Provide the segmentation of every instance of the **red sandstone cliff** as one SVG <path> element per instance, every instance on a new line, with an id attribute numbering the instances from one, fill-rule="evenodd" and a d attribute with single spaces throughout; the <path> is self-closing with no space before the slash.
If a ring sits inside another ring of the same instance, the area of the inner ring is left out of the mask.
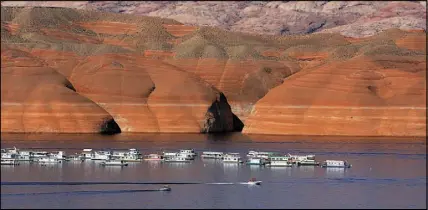
<path id="1" fill-rule="evenodd" d="M 302 36 L 258 36 L 220 30 L 215 28 L 186 26 L 173 20 L 58 8 L 2 8 L 1 42 L 2 73 L 2 103 L 1 132 L 218 132 L 242 130 L 246 133 L 308 135 L 420 136 L 426 135 L 426 40 L 426 32 L 417 31 L 389 30 L 374 36 L 361 39 L 345 37 L 338 34 L 318 34 Z"/>

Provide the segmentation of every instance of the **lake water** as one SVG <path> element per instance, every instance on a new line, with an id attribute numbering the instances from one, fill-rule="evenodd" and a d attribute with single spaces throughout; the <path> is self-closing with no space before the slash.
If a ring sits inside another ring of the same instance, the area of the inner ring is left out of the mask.
<path id="1" fill-rule="evenodd" d="M 24 163 L 18 166 L 1 166 L 1 208 L 426 208 L 426 139 L 389 139 L 329 138 L 265 136 L 248 136 L 237 134 L 225 136 L 172 134 L 156 135 L 122 135 L 110 136 L 88 135 L 20 135 L 2 134 L 1 148 L 11 147 L 50 150 L 64 150 L 68 154 L 79 152 L 84 148 L 100 149 L 105 148 L 119 149 L 138 148 L 145 154 L 179 150 L 185 148 L 192 148 L 199 152 L 210 150 L 224 152 L 239 152 L 243 158 L 249 150 L 269 151 L 296 154 L 315 154 L 318 162 L 328 159 L 346 160 L 352 164 L 351 169 L 329 169 L 308 166 L 304 167 L 276 168 L 230 164 L 226 165 L 219 161 L 205 161 L 198 158 L 189 164 L 171 163 L 132 163 L 127 167 L 101 167 L 96 161 L 74 162 L 66 162 L 60 165 L 48 166 Z M 247 181 L 253 177 L 264 182 L 259 186 L 249 186 L 236 183 Z M 168 192 L 155 191 L 164 184 L 168 182 L 172 190 Z M 37 185 L 37 182 L 60 182 L 50 185 Z M 96 182 L 110 182 L 110 184 L 93 184 Z M 88 182 L 74 185 L 69 182 Z"/>

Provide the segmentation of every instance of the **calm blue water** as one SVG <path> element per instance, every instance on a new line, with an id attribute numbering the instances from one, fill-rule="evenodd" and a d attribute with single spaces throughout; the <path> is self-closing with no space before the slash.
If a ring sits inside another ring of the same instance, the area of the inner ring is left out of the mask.
<path id="1" fill-rule="evenodd" d="M 92 136 L 9 136 L 6 140 L 2 134 L 2 148 L 15 146 L 19 148 L 37 148 L 47 150 L 65 150 L 69 155 L 84 148 L 139 148 L 145 154 L 167 150 L 172 151 L 185 148 L 193 148 L 198 152 L 206 151 L 239 152 L 244 157 L 248 150 L 272 151 L 297 154 L 315 154 L 318 161 L 329 159 L 347 160 L 354 166 L 349 169 L 326 169 L 318 167 L 309 167 L 275 168 L 240 165 L 225 165 L 218 161 L 205 161 L 198 158 L 190 164 L 168 163 L 131 163 L 127 168 L 99 167 L 99 162 L 90 161 L 82 163 L 70 162 L 54 166 L 41 166 L 37 164 L 22 164 L 18 166 L 1 166 L 1 208 L 426 208 L 426 140 L 351 140 L 337 139 L 331 140 L 297 139 L 284 139 L 280 143 L 281 137 L 254 137 L 238 136 L 216 137 L 200 135 L 182 135 L 118 136 L 114 137 Z M 261 186 L 248 186 L 235 183 L 247 181 L 252 176 L 263 182 Z M 177 184 L 170 184 L 171 192 L 154 191 L 167 182 Z M 111 182 L 111 184 L 88 184 L 72 185 L 66 182 Z M 38 185 L 34 182 L 59 182 L 63 185 Z"/>

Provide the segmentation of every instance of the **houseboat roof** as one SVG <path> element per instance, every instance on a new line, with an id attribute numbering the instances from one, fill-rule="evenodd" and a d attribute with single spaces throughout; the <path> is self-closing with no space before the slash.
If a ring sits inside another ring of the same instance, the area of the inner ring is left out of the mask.
<path id="1" fill-rule="evenodd" d="M 284 156 L 271 156 L 271 158 L 287 158 L 288 159 L 290 157 Z"/>
<path id="2" fill-rule="evenodd" d="M 206 151 L 202 153 L 205 154 L 225 154 L 222 152 L 216 152 L 210 151 Z"/>
<path id="3" fill-rule="evenodd" d="M 343 163 L 346 161 L 340 160 L 326 160 L 327 163 Z"/>
<path id="4" fill-rule="evenodd" d="M 148 156 L 163 156 L 159 154 L 147 154 L 149 155 L 145 155 Z"/>
<path id="5" fill-rule="evenodd" d="M 187 151 L 185 152 L 189 151 L 193 152 L 195 150 L 193 149 L 181 149 L 180 152 L 183 151 Z"/>

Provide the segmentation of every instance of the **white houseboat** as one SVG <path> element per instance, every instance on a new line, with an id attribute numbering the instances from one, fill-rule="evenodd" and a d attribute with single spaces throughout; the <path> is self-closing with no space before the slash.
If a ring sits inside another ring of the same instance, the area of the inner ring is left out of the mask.
<path id="1" fill-rule="evenodd" d="M 1 161 L 1 165 L 19 165 L 19 161 L 18 161 L 15 159 L 3 159 L 2 157 Z"/>
<path id="2" fill-rule="evenodd" d="M 183 158 L 187 160 L 193 160 L 194 158 L 194 156 L 187 152 L 177 152 L 179 153 L 173 152 L 164 152 L 163 155 L 164 159 L 179 158 Z"/>
<path id="3" fill-rule="evenodd" d="M 275 153 L 271 152 L 265 152 L 253 151 L 249 151 L 249 153 L 247 155 L 248 158 L 258 158 L 269 159 L 269 157 L 276 155 Z"/>
<path id="4" fill-rule="evenodd" d="M 173 163 L 175 162 L 186 163 L 191 161 L 187 158 L 182 156 L 175 156 L 171 157 L 166 157 L 161 161 L 166 162 L 171 162 Z"/>
<path id="5" fill-rule="evenodd" d="M 352 165 L 347 162 L 348 161 L 334 160 L 326 160 L 321 166 L 321 167 L 344 168 L 350 168 Z"/>
<path id="6" fill-rule="evenodd" d="M 93 159 L 92 157 L 91 160 L 110 160 L 111 158 L 111 152 L 109 151 L 95 151 Z"/>
<path id="7" fill-rule="evenodd" d="M 179 154 L 181 154 L 185 156 L 187 156 L 193 160 L 197 155 L 197 153 L 192 149 L 183 149 L 179 151 Z"/>
<path id="8" fill-rule="evenodd" d="M 229 154 L 225 154 L 223 158 L 223 163 L 235 163 L 240 164 L 238 163 L 243 163 L 242 159 L 241 158 L 239 153 L 227 153 Z"/>
<path id="9" fill-rule="evenodd" d="M 9 160 L 13 159 L 14 160 L 18 158 L 19 156 L 18 154 L 14 153 L 10 153 L 6 152 L 5 154 L 2 150 L 1 157 L 1 159 L 4 160 Z"/>
<path id="10" fill-rule="evenodd" d="M 19 151 L 19 154 L 17 158 L 18 161 L 33 161 L 33 152 L 31 151 Z"/>
<path id="11" fill-rule="evenodd" d="M 205 151 L 207 152 L 203 152 L 201 156 L 201 158 L 208 159 L 223 159 L 224 155 L 224 153 L 223 152 L 219 152 Z"/>
<path id="12" fill-rule="evenodd" d="M 75 155 L 72 155 L 67 158 L 68 161 L 78 161 L 82 162 L 85 161 L 85 157 L 82 155 L 76 153 Z"/>
<path id="13" fill-rule="evenodd" d="M 84 159 L 90 159 L 94 158 L 95 155 L 93 150 L 91 149 L 83 149 L 82 155 Z"/>
<path id="14" fill-rule="evenodd" d="M 32 156 L 35 160 L 36 159 L 44 158 L 49 156 L 49 153 L 45 151 L 34 151 L 32 152 Z"/>
<path id="15" fill-rule="evenodd" d="M 290 161 L 294 164 L 298 164 L 296 163 L 301 162 L 307 160 L 315 160 L 315 155 L 293 155 L 289 154 L 287 156 L 292 160 Z"/>
<path id="16" fill-rule="evenodd" d="M 163 156 L 158 154 L 150 154 L 146 156 L 145 156 L 144 160 L 147 161 L 159 161 L 163 160 Z"/>
<path id="17" fill-rule="evenodd" d="M 114 150 L 112 153 L 111 158 L 114 159 L 122 160 L 130 162 L 137 162 L 141 161 L 141 154 L 139 150 L 135 149 L 131 148 L 133 149 L 125 150 Z"/>
<path id="18" fill-rule="evenodd" d="M 178 156 L 178 153 L 176 152 L 163 152 L 163 157 L 165 158 Z"/>
<path id="19" fill-rule="evenodd" d="M 19 150 L 15 147 L 13 148 L 9 148 L 1 149 L 1 153 L 18 154 L 17 155 L 19 154 Z"/>
<path id="20" fill-rule="evenodd" d="M 62 151 L 58 151 L 57 153 L 51 153 L 47 156 L 49 157 L 56 158 L 54 159 L 61 160 L 66 160 L 65 155 L 66 154 Z"/>
<path id="21" fill-rule="evenodd" d="M 270 157 L 270 163 L 267 165 L 274 167 L 291 167 L 293 165 L 290 160 L 289 157 L 285 156 L 272 156 L 274 157 Z"/>
<path id="22" fill-rule="evenodd" d="M 312 159 L 305 159 L 296 163 L 298 164 L 296 165 L 301 166 L 319 166 L 320 164 L 320 163 Z"/>
<path id="23" fill-rule="evenodd" d="M 57 159 L 53 157 L 43 157 L 35 159 L 35 161 L 42 164 L 53 163 L 62 163 L 62 160 Z"/>
<path id="24" fill-rule="evenodd" d="M 128 166 L 128 163 L 124 162 L 126 161 L 120 160 L 109 160 L 105 161 L 99 164 L 102 166 L 118 166 L 122 167 L 124 166 Z"/>
<path id="25" fill-rule="evenodd" d="M 263 158 L 255 157 L 251 158 L 250 157 L 247 161 L 247 165 L 266 165 L 264 164 L 268 163 L 267 159 Z"/>

